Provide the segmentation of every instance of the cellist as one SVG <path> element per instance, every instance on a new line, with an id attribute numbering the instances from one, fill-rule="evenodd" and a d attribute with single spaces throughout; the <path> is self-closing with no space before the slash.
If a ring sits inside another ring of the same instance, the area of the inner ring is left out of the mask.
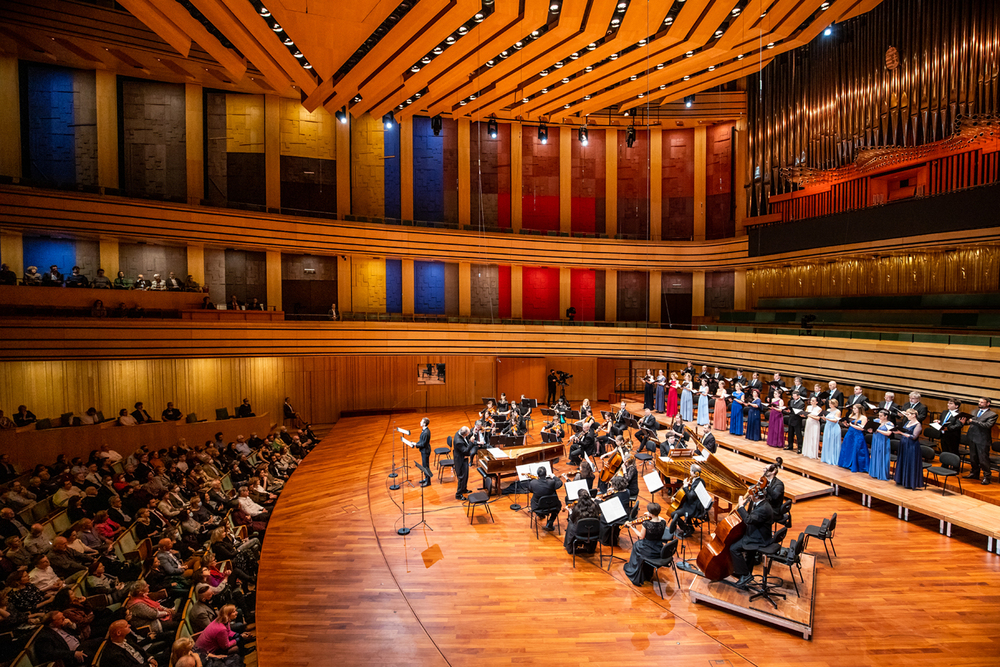
<path id="1" fill-rule="evenodd" d="M 752 567 L 747 556 L 771 543 L 772 534 L 773 510 L 767 499 L 764 485 L 759 485 L 760 489 L 752 489 L 749 493 L 749 503 L 745 506 L 748 499 L 746 495 L 740 498 L 738 504 L 738 512 L 745 526 L 745 534 L 730 547 L 733 574 L 737 579 L 736 586 L 745 590 L 752 581 Z"/>
<path id="2" fill-rule="evenodd" d="M 678 525 L 683 521 L 682 530 L 689 533 L 691 527 L 688 519 L 693 516 L 697 516 L 701 513 L 703 506 L 697 495 L 697 488 L 704 485 L 701 475 L 701 466 L 697 464 L 692 464 L 689 471 L 690 473 L 675 496 L 683 493 L 682 499 L 679 506 L 672 514 L 669 526 L 669 530 L 671 534 L 675 533 Z"/>

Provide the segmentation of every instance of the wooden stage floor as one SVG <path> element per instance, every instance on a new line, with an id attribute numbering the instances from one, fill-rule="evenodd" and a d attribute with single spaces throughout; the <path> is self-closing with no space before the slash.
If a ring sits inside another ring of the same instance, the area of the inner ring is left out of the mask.
<path id="1" fill-rule="evenodd" d="M 510 498 L 500 497 L 491 504 L 497 523 L 489 522 L 480 508 L 471 526 L 448 478 L 426 489 L 426 519 L 433 531 L 420 526 L 407 537 L 399 537 L 401 493 L 387 490 L 393 451 L 392 425 L 418 430 L 419 414 L 342 419 L 293 476 L 279 500 L 266 535 L 258 583 L 257 635 L 260 667 L 372 665 L 450 665 L 569 664 L 648 665 L 667 660 L 679 665 L 799 665 L 811 667 L 855 665 L 997 665 L 1000 629 L 1000 557 L 961 535 L 953 540 L 937 533 L 937 522 L 920 516 L 906 523 L 884 507 L 872 508 L 829 494 L 794 505 L 791 536 L 838 511 L 835 567 L 828 566 L 821 542 L 813 541 L 806 550 L 817 556 L 814 634 L 811 642 L 792 632 L 691 601 L 687 592 L 695 576 L 680 570 L 681 589 L 666 571 L 665 601 L 647 584 L 639 589 L 626 580 L 619 560 L 608 571 L 597 566 L 596 558 L 577 558 L 576 569 L 555 533 L 536 540 L 526 514 L 509 511 Z M 438 446 L 476 413 L 474 407 L 431 410 L 433 445 Z M 421 489 L 404 485 L 408 526 L 419 521 Z M 469 488 L 479 487 L 474 471 Z"/>

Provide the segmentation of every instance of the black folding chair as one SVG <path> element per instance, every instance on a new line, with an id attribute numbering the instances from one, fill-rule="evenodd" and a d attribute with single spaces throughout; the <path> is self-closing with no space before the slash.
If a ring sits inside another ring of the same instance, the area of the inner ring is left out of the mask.
<path id="1" fill-rule="evenodd" d="M 575 538 L 572 545 L 573 563 L 574 569 L 577 550 L 580 546 L 587 546 L 596 544 L 600 550 L 600 558 L 603 563 L 603 546 L 600 542 L 600 518 L 585 518 L 579 520 L 576 525 L 576 529 Z"/>
<path id="2" fill-rule="evenodd" d="M 664 599 L 663 592 L 663 582 L 658 579 L 658 570 L 662 567 L 669 567 L 673 569 L 678 589 L 680 588 L 680 583 L 675 560 L 675 556 L 678 546 L 678 540 L 674 539 L 663 543 L 659 558 L 641 558 L 641 562 L 650 565 L 653 569 L 653 578 L 652 576 L 654 590 L 658 582 L 660 585 L 660 591 L 661 599 Z"/>
<path id="3" fill-rule="evenodd" d="M 830 548 L 833 547 L 833 555 L 837 555 L 833 542 L 833 538 L 835 533 L 837 520 L 837 513 L 834 513 L 831 519 L 823 519 L 821 526 L 809 525 L 804 532 L 810 538 L 814 537 L 822 540 L 831 566 L 832 568 L 832 559 L 830 556 Z M 828 539 L 830 543 L 830 547 L 827 547 Z"/>
<path id="4" fill-rule="evenodd" d="M 493 522 L 495 522 L 489 503 L 492 490 L 493 481 L 481 468 L 477 467 L 476 470 L 481 476 L 483 481 L 483 490 L 471 493 L 466 497 L 467 509 L 467 514 L 470 518 L 470 524 L 474 521 L 475 507 L 480 505 L 484 507 Z"/>
<path id="5" fill-rule="evenodd" d="M 536 533 L 536 539 L 539 538 L 538 526 L 540 518 L 552 513 L 556 512 L 555 522 L 557 530 L 557 534 L 561 534 L 559 512 L 563 506 L 557 495 L 549 495 L 540 497 L 536 500 L 533 499 L 530 515 L 531 524 L 533 525 Z"/>
<path id="6" fill-rule="evenodd" d="M 944 477 L 944 483 L 942 487 L 942 495 L 945 495 L 947 483 L 949 477 L 954 477 L 958 478 L 960 489 L 960 493 L 964 494 L 961 478 L 959 472 L 961 465 L 961 460 L 958 455 L 950 452 L 942 452 L 939 457 L 941 466 L 933 466 L 926 468 L 926 472 L 934 475 L 935 481 L 939 481 L 939 477 Z"/>

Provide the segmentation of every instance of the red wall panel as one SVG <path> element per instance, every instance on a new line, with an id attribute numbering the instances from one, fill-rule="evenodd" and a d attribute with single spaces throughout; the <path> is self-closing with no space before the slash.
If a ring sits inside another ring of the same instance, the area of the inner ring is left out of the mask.
<path id="1" fill-rule="evenodd" d="M 559 268 L 535 267 L 524 266 L 522 270 L 522 311 L 524 319 L 533 320 L 560 320 L 559 305 Z"/>
<path id="2" fill-rule="evenodd" d="M 540 230 L 558 230 L 560 226 L 559 169 L 560 131 L 570 131 L 566 128 L 548 127 L 547 144 L 542 144 L 538 139 L 537 126 L 524 126 L 522 134 L 522 159 L 523 163 L 522 184 L 522 228 Z"/>
<path id="3" fill-rule="evenodd" d="M 664 239 L 691 239 L 693 235 L 694 205 L 694 129 L 680 129 L 678 130 L 663 130 L 662 135 L 662 235 Z"/>
<path id="4" fill-rule="evenodd" d="M 732 139 L 733 123 L 723 123 L 711 126 L 707 130 L 706 203 L 706 235 L 708 239 L 716 239 L 735 236 L 735 223 L 731 193 L 732 175 Z"/>
<path id="5" fill-rule="evenodd" d="M 575 233 L 603 233 L 605 229 L 606 172 L 605 133 L 602 129 L 594 129 L 588 133 L 588 146 L 583 146 L 576 135 L 572 138 L 571 165 L 572 174 L 571 195 L 572 222 L 571 231 Z"/>
<path id="6" fill-rule="evenodd" d="M 571 293 L 570 304 L 577 310 L 575 321 L 595 321 L 595 302 L 596 272 L 591 269 L 571 269 Z"/>
<path id="7" fill-rule="evenodd" d="M 475 227 L 481 223 L 489 227 L 510 228 L 510 124 L 499 124 L 497 139 L 488 137 L 486 122 L 471 123 L 470 134 L 470 148 L 471 222 Z"/>
<path id="8" fill-rule="evenodd" d="M 636 130 L 636 137 L 633 146 L 629 148 L 626 141 L 627 130 L 618 130 L 618 170 L 617 197 L 618 233 L 638 238 L 648 238 L 649 190 L 649 130 Z"/>
<path id="9" fill-rule="evenodd" d="M 499 317 L 502 319 L 507 319 L 511 317 L 511 267 L 508 265 L 500 265 L 498 268 L 498 287 Z"/>

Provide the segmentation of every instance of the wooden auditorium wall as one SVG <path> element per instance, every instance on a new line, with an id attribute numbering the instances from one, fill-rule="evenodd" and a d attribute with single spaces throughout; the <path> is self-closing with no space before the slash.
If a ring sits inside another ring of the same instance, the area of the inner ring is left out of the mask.
<path id="1" fill-rule="evenodd" d="M 1000 289 L 1000 245 L 980 245 L 963 249 L 916 252 L 904 255 L 850 258 L 838 262 L 749 269 L 746 276 L 747 303 L 752 309 L 762 297 L 850 296 L 993 292 Z"/>

